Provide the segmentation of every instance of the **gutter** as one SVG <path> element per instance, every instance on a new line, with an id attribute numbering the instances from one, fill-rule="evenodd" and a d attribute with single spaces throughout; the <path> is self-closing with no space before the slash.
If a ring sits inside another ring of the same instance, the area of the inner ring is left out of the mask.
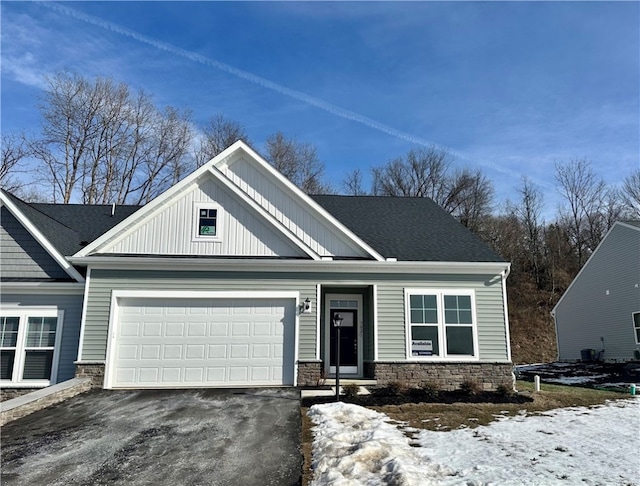
<path id="1" fill-rule="evenodd" d="M 510 262 L 448 262 L 386 261 L 302 260 L 225 259 L 180 258 L 133 256 L 89 256 L 85 257 L 71 256 L 67 259 L 75 265 L 90 266 L 94 269 L 123 269 L 213 271 L 244 271 L 299 272 L 377 273 L 388 274 L 394 273 L 413 274 L 429 273 L 494 275 L 510 273 Z"/>

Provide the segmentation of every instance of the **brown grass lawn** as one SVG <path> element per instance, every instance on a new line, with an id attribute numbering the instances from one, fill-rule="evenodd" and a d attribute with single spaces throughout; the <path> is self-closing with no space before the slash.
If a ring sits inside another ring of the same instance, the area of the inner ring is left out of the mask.
<path id="1" fill-rule="evenodd" d="M 411 427 L 429 430 L 444 431 L 455 429 L 464 426 L 472 428 L 482 425 L 488 425 L 499 417 L 516 415 L 524 411 L 530 414 L 561 408 L 579 406 L 597 406 L 608 400 L 626 398 L 628 395 L 622 393 L 567 386 L 543 384 L 539 393 L 535 393 L 533 383 L 518 380 L 517 389 L 520 395 L 532 398 L 524 403 L 439 403 L 435 402 L 411 403 L 404 403 L 396 405 L 372 406 L 371 408 L 385 414 L 394 420 L 404 422 Z M 313 424 L 307 415 L 308 407 L 302 407 L 302 448 L 304 456 L 303 485 L 308 485 L 312 478 L 311 464 L 312 432 Z"/>

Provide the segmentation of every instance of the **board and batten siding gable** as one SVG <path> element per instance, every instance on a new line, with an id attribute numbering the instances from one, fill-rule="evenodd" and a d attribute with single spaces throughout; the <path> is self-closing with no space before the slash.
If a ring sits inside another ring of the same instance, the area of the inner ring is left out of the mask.
<path id="1" fill-rule="evenodd" d="M 442 290 L 447 289 L 473 290 L 475 294 L 476 312 L 478 335 L 479 360 L 487 362 L 500 362 L 509 361 L 505 313 L 501 280 L 499 276 L 455 275 L 404 275 L 402 279 L 378 281 L 378 360 L 406 360 L 405 288 L 412 288 Z"/>
<path id="2" fill-rule="evenodd" d="M 228 166 L 222 167 L 221 170 L 229 179 L 267 211 L 277 219 L 314 251 L 322 256 L 361 257 L 371 257 L 367 253 L 346 237 L 338 232 L 334 227 L 318 215 L 306 204 L 300 199 L 294 196 L 280 184 L 275 181 L 272 175 L 244 158 L 240 158 Z"/>
<path id="3" fill-rule="evenodd" d="M 60 342 L 59 362 L 56 383 L 72 379 L 75 375 L 75 362 L 77 358 L 80 332 L 83 297 L 82 293 L 71 295 L 50 295 L 39 293 L 13 293 L 1 292 L 0 297 L 0 306 L 18 306 L 22 308 L 35 307 L 56 307 L 64 312 L 64 320 L 62 328 L 63 333 Z"/>
<path id="4" fill-rule="evenodd" d="M 555 311 L 559 356 L 559 360 L 580 360 L 582 349 L 605 350 L 604 359 L 629 360 L 634 359 L 634 350 L 640 348 L 636 343 L 631 313 L 640 311 L 640 231 L 618 223 L 612 229 L 588 261 L 556 307 Z"/>
<path id="5" fill-rule="evenodd" d="M 45 249 L 10 212 L 6 207 L 2 206 L 0 210 L 0 253 L 2 257 L 2 264 L 0 268 L 0 274 L 2 278 L 41 279 L 70 279 L 69 275 L 54 259 Z"/>
<path id="6" fill-rule="evenodd" d="M 480 353 L 480 361 L 509 361 L 501 281 L 499 276 L 481 276 L 413 275 L 401 274 L 375 275 L 360 273 L 278 272 L 211 272 L 119 270 L 92 269 L 88 293 L 82 360 L 105 360 L 111 297 L 112 290 L 215 291 L 261 291 L 266 290 L 299 292 L 301 301 L 310 297 L 313 307 L 313 313 L 299 315 L 298 356 L 301 360 L 316 359 L 317 336 L 316 319 L 318 308 L 317 284 L 321 285 L 325 292 L 331 292 L 331 288 L 377 285 L 378 319 L 378 360 L 406 360 L 405 341 L 404 288 L 462 289 L 475 291 Z M 374 319 L 373 312 L 365 314 Z"/>
<path id="7" fill-rule="evenodd" d="M 252 209 L 209 175 L 205 175 L 187 191 L 166 202 L 160 210 L 139 227 L 103 250 L 104 253 L 127 254 L 189 255 L 228 256 L 304 257 L 302 250 L 284 235 L 274 228 Z M 218 240 L 194 240 L 196 203 L 208 203 L 218 208 Z"/>

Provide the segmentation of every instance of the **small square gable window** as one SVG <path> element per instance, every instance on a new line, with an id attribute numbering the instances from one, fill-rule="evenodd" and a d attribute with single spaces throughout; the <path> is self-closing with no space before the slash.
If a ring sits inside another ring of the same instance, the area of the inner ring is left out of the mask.
<path id="1" fill-rule="evenodd" d="M 198 236 L 211 236 L 215 237 L 217 234 L 217 209 L 200 208 L 199 213 Z"/>
<path id="2" fill-rule="evenodd" d="M 193 232 L 193 236 L 194 240 L 219 240 L 221 227 L 221 208 L 216 205 L 208 203 L 198 203 L 194 205 Z"/>

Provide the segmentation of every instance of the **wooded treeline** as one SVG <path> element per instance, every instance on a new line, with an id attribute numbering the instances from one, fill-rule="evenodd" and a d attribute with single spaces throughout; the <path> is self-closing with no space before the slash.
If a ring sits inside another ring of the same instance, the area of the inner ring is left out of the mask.
<path id="1" fill-rule="evenodd" d="M 615 221 L 623 219 L 640 219 L 640 168 L 627 175 L 619 186 L 608 186 L 587 160 L 577 158 L 555 163 L 555 181 L 562 201 L 551 222 L 544 219 L 544 195 L 529 178 L 518 181 L 518 199 L 497 206 L 494 185 L 480 169 L 460 166 L 451 154 L 436 147 L 418 148 L 371 168 L 367 178 L 359 169 L 351 171 L 337 188 L 329 182 L 315 146 L 275 132 L 267 138 L 261 151 L 271 164 L 307 193 L 369 194 L 402 197 L 430 197 L 491 246 L 505 259 L 513 263 L 508 295 L 516 312 L 522 310 L 524 316 L 538 312 L 548 328 L 548 312 Z M 2 161 L 0 172 L 2 187 L 27 200 L 97 204 L 145 204 L 239 139 L 252 144 L 242 124 L 215 113 L 204 126 L 196 126 L 188 109 L 156 106 L 151 96 L 143 91 L 134 92 L 127 84 L 100 77 L 93 79 L 62 71 L 51 78 L 38 105 L 42 123 L 41 134 L 2 133 Z"/>

